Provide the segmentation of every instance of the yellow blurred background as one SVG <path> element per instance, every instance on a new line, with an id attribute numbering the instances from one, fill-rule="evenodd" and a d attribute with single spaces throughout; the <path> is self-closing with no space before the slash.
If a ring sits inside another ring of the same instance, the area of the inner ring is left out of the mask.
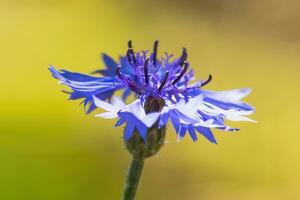
<path id="1" fill-rule="evenodd" d="M 121 198 L 125 174 L 130 160 L 129 154 L 125 151 L 122 139 L 122 128 L 113 128 L 114 121 L 104 120 L 85 114 L 78 101 L 68 101 L 66 94 L 60 92 L 64 87 L 51 77 L 47 69 L 49 64 L 74 71 L 88 73 L 103 66 L 100 56 L 100 52 L 106 52 L 116 58 L 126 51 L 126 44 L 129 39 L 133 40 L 135 49 L 151 49 L 154 39 L 160 39 L 159 52 L 169 51 L 179 55 L 183 46 L 188 48 L 191 65 L 196 69 L 197 77 L 206 78 L 210 72 L 213 76 L 213 81 L 205 88 L 219 90 L 247 87 L 253 88 L 253 92 L 246 100 L 257 108 L 257 113 L 252 117 L 260 123 L 232 123 L 236 127 L 240 127 L 242 131 L 235 133 L 214 131 L 218 142 L 217 146 L 202 138 L 195 144 L 188 137 L 178 143 L 174 131 L 169 127 L 167 138 L 168 142 L 161 151 L 159 156 L 147 160 L 137 199 L 150 200 L 179 200 L 183 199 L 194 200 L 259 200 L 300 199 L 300 126 L 298 119 L 300 92 L 300 22 L 299 1 L 260 0 L 176 1 L 145 1 L 131 0 L 113 1 L 27 0 L 1 0 L 0 5 L 0 61 L 1 65 L 0 132 L 0 200 L 108 200 Z"/>

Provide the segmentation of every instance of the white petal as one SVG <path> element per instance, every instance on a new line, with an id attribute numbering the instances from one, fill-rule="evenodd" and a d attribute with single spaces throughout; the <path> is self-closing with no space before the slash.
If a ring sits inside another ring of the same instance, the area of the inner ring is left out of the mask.
<path id="1" fill-rule="evenodd" d="M 151 127 L 157 120 L 160 115 L 160 113 L 156 112 L 155 113 L 151 113 L 146 115 L 146 119 L 143 121 L 144 123 L 147 127 Z"/>
<path id="2" fill-rule="evenodd" d="M 110 119 L 117 118 L 118 117 L 117 113 L 111 112 L 106 112 L 104 113 L 97 114 L 94 116 L 98 117 Z"/>
<path id="3" fill-rule="evenodd" d="M 119 108 L 123 109 L 127 106 L 126 105 L 123 100 L 122 100 L 119 98 L 115 96 L 114 95 L 113 102 L 114 106 L 118 107 Z"/>
<path id="4" fill-rule="evenodd" d="M 248 95 L 250 92 L 251 94 L 251 89 L 249 88 L 244 88 L 240 89 L 230 90 L 225 91 L 221 91 L 215 92 L 216 91 L 203 90 L 203 92 L 205 95 L 205 96 L 224 102 L 228 102 L 237 101 Z"/>
<path id="5" fill-rule="evenodd" d="M 93 95 L 93 99 L 96 106 L 103 109 L 107 111 L 111 111 L 115 110 L 114 106 L 111 104 L 106 102 L 99 99 L 94 96 Z"/>

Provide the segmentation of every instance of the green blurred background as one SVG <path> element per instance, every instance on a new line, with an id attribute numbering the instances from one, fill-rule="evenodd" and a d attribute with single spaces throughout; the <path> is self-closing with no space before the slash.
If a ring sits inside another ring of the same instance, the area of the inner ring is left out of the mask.
<path id="1" fill-rule="evenodd" d="M 206 78 L 210 72 L 213 76 L 213 81 L 206 88 L 220 90 L 247 87 L 253 88 L 253 93 L 245 99 L 257 108 L 257 113 L 252 117 L 260 123 L 235 123 L 231 124 L 242 129 L 237 134 L 214 131 L 219 143 L 214 145 L 202 138 L 195 144 L 188 137 L 178 143 L 173 130 L 169 128 L 167 139 L 168 143 L 161 151 L 159 156 L 149 159 L 146 164 L 137 199 L 150 200 L 179 200 L 183 199 L 196 200 L 231 200 L 300 199 L 300 131 L 298 119 L 300 92 L 300 22 L 299 1 L 260 0 L 176 1 L 116 1 L 93 1 L 49 0 L 41 1 L 1 0 L 0 5 L 0 61 L 1 65 L 0 132 L 0 200 L 78 200 L 121 199 L 124 179 L 130 158 L 123 145 L 121 128 L 113 128 L 114 120 L 104 120 L 85 114 L 78 101 L 67 101 L 67 96 L 59 91 L 64 88 L 51 77 L 47 69 L 49 63 L 61 68 L 88 73 L 103 66 L 100 56 L 100 52 L 106 52 L 116 58 L 126 51 L 126 42 L 132 38 L 136 49 L 151 49 L 154 39 L 160 39 L 160 53 L 167 51 L 179 55 L 183 45 L 188 49 L 192 66 L 196 69 L 197 77 Z"/>

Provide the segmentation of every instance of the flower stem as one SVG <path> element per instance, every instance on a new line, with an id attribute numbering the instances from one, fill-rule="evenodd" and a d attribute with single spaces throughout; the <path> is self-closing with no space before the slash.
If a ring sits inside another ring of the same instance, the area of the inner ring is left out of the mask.
<path id="1" fill-rule="evenodd" d="M 130 166 L 127 179 L 125 188 L 124 193 L 123 200 L 134 200 L 135 196 L 138 186 L 139 182 L 142 172 L 144 163 L 144 159 L 139 159 L 133 158 L 133 159 Z"/>

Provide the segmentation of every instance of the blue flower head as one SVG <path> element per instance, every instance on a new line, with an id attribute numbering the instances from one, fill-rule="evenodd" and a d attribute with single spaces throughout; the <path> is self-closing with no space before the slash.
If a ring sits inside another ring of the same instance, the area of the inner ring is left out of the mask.
<path id="1" fill-rule="evenodd" d="M 54 77 L 64 84 L 71 88 L 70 99 L 83 99 L 83 103 L 87 113 L 92 112 L 97 106 L 107 111 L 95 116 L 106 118 L 118 118 L 116 125 L 117 127 L 126 123 L 124 137 L 126 141 L 131 138 L 136 129 L 141 137 L 146 141 L 148 128 L 155 126 L 159 129 L 165 126 L 170 121 L 173 125 L 180 140 L 188 133 L 193 141 L 197 141 L 197 133 L 201 134 L 211 142 L 216 144 L 216 140 L 211 130 L 213 128 L 228 131 L 235 131 L 240 130 L 225 125 L 224 120 L 239 121 L 254 121 L 246 117 L 254 112 L 254 107 L 240 100 L 251 92 L 249 88 L 217 92 L 203 89 L 213 78 L 210 74 L 207 80 L 203 80 L 195 81 L 194 72 L 189 66 L 187 50 L 183 48 L 181 56 L 173 59 L 173 55 L 165 53 L 163 57 L 159 59 L 157 55 L 158 41 L 155 41 L 152 54 L 148 51 L 134 52 L 131 41 L 129 41 L 127 53 L 117 62 L 107 55 L 103 53 L 103 59 L 107 69 L 98 70 L 93 73 L 103 75 L 101 76 L 94 76 L 77 73 L 64 70 L 58 71 L 51 65 L 49 69 Z M 135 96 L 136 100 L 126 106 L 125 102 L 127 97 L 132 94 Z M 121 99 L 113 94 L 119 90 L 123 91 Z"/>

